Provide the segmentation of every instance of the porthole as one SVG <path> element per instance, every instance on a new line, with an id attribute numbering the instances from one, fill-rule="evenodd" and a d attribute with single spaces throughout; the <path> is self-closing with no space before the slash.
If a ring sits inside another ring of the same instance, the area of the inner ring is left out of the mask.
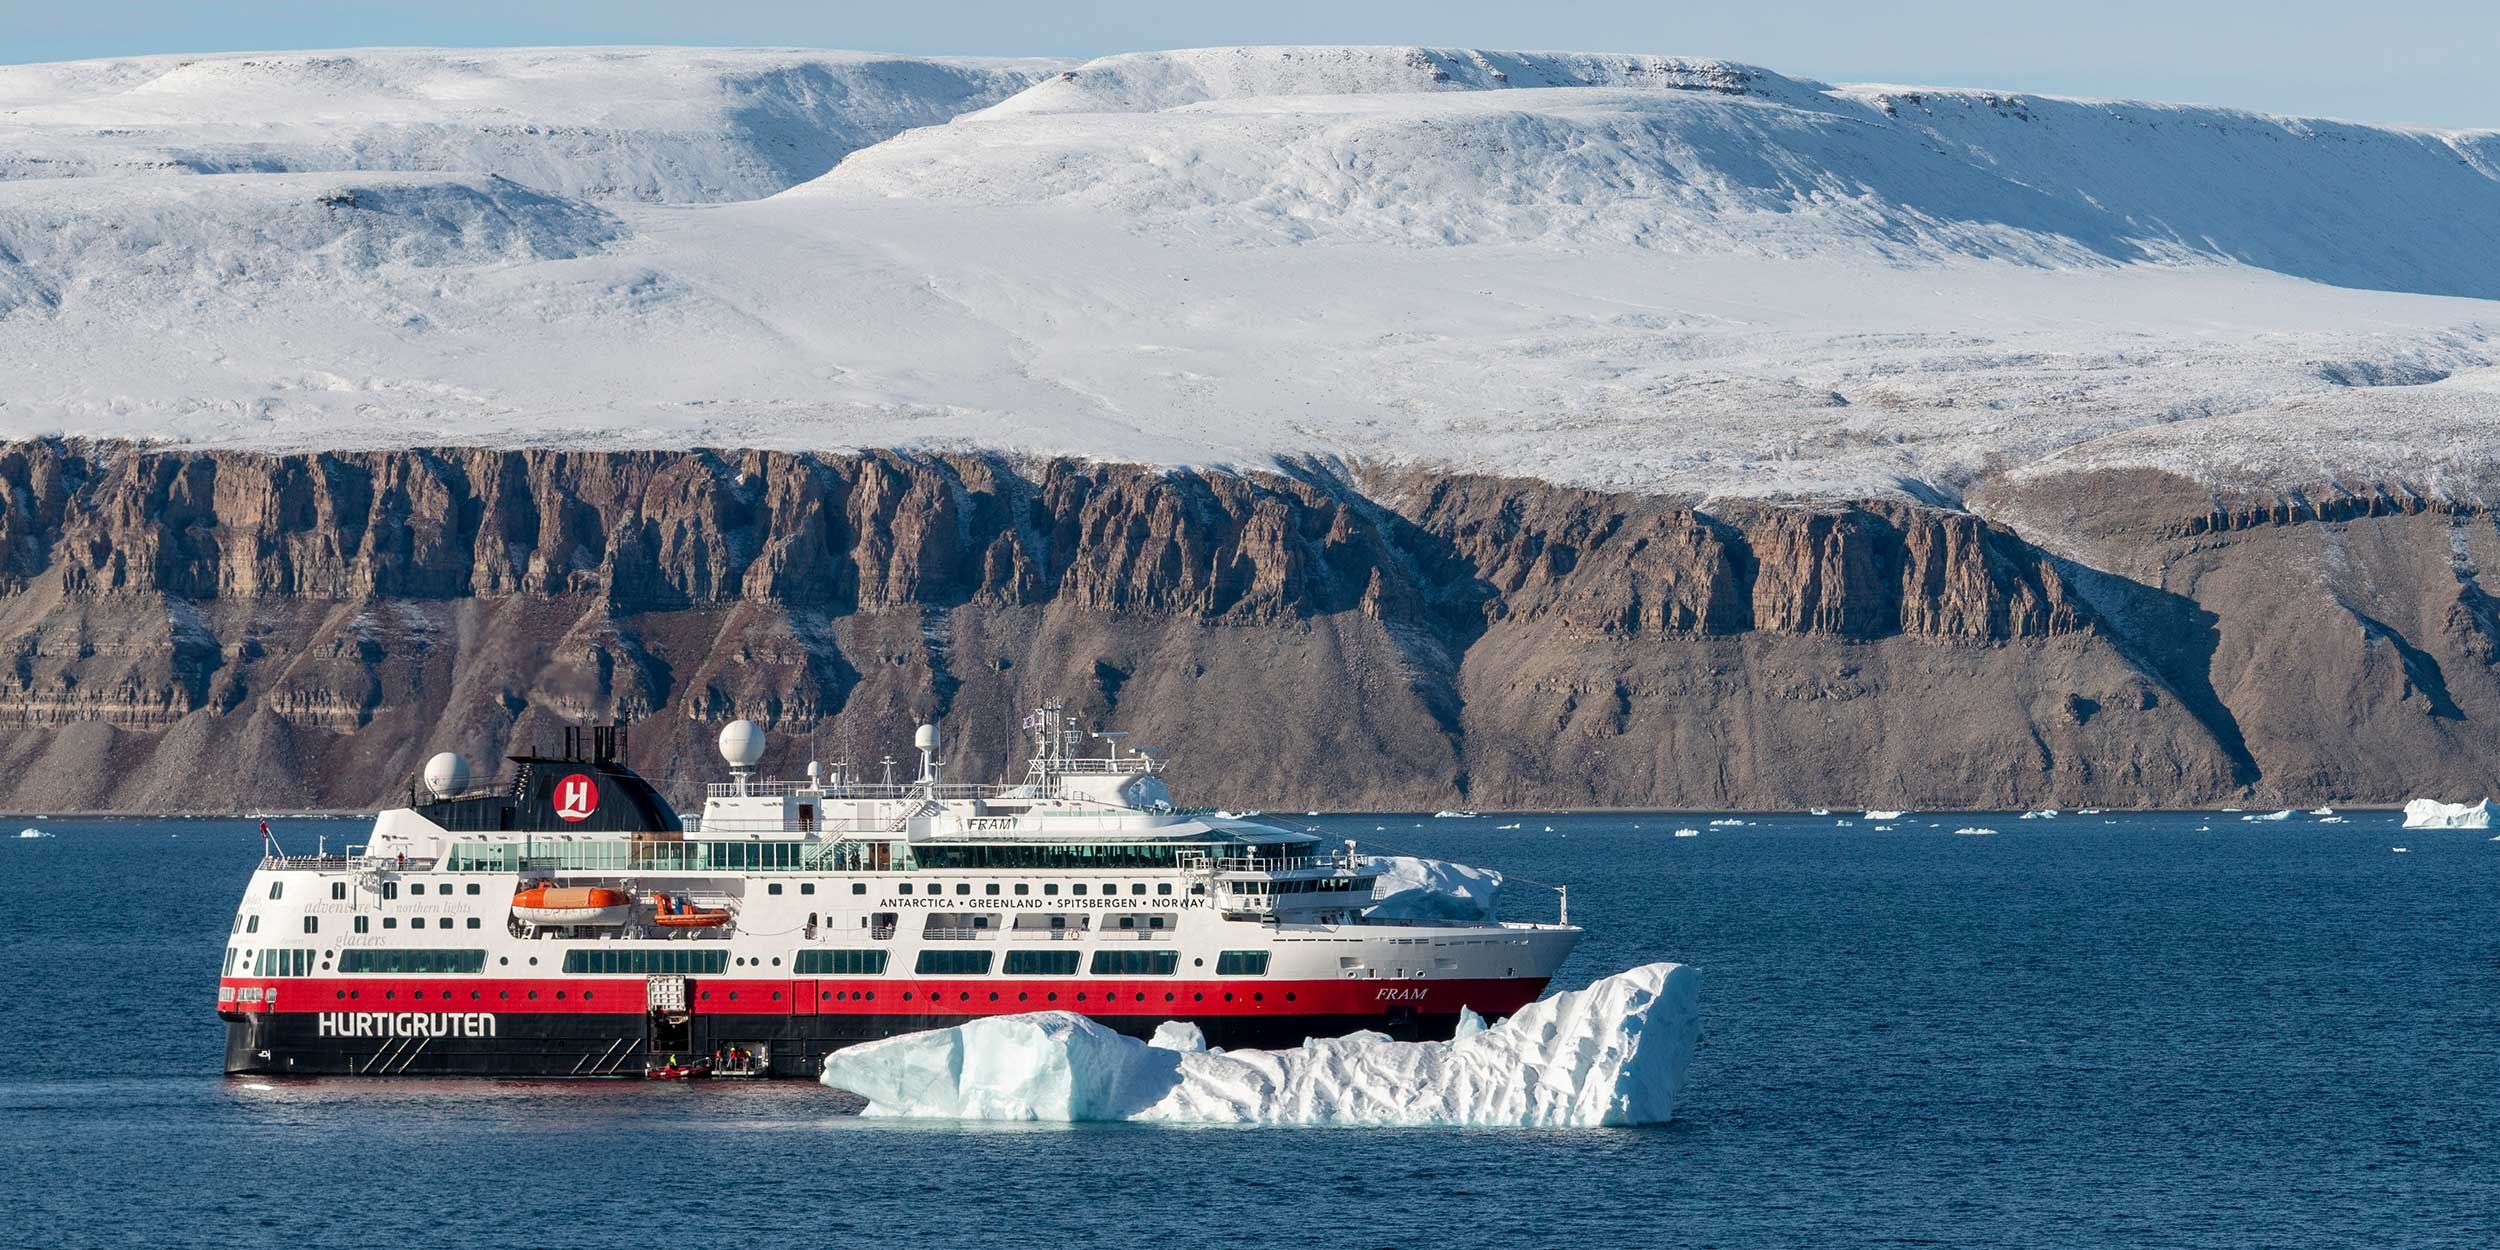
<path id="1" fill-rule="evenodd" d="M 699 998 L 704 1001 L 709 1001 L 711 996 L 709 991 L 699 991 Z"/>
<path id="2" fill-rule="evenodd" d="M 1253 1002 L 1263 1002 L 1263 992 L 1254 992 L 1253 997 Z"/>
<path id="3" fill-rule="evenodd" d="M 385 991 L 385 1000 L 395 1000 L 395 991 Z"/>
<path id="4" fill-rule="evenodd" d="M 584 1001 L 589 1001 L 593 996 L 593 991 L 585 990 L 581 996 Z"/>
<path id="5" fill-rule="evenodd" d="M 1057 994 L 1054 992 L 1048 992 L 1046 995 L 1046 1001 L 1053 1002 L 1057 1001 Z"/>
<path id="6" fill-rule="evenodd" d="M 1029 994 L 1025 992 L 1018 992 L 1017 1001 L 1022 1002 L 1027 1001 L 1029 997 Z"/>
<path id="7" fill-rule="evenodd" d="M 508 991 L 499 991 L 499 999 L 508 1001 L 510 996 Z"/>
<path id="8" fill-rule="evenodd" d="M 351 999 L 356 999 L 360 998 L 360 991 L 356 990 L 352 990 L 348 992 Z"/>
<path id="9" fill-rule="evenodd" d="M 560 990 L 555 992 L 555 1000 L 562 1001 L 566 999 L 566 992 Z"/>
<path id="10" fill-rule="evenodd" d="M 348 996 L 345 991 L 342 990 L 335 993 L 335 997 L 342 1000 Z"/>
<path id="11" fill-rule="evenodd" d="M 902 1001 L 909 1002 L 912 998 L 912 992 L 907 990 L 902 993 Z"/>
<path id="12" fill-rule="evenodd" d="M 1292 1002 L 1296 1000 L 1296 995 L 1292 992 L 1287 992 L 1284 997 L 1287 1002 Z"/>
<path id="13" fill-rule="evenodd" d="M 771 965 L 778 967 L 782 962 L 779 957 L 772 957 L 770 960 Z"/>
<path id="14" fill-rule="evenodd" d="M 1230 1002 L 1234 1001 L 1234 995 L 1230 992 L 1225 992 L 1222 997 L 1225 1002 Z"/>
<path id="15" fill-rule="evenodd" d="M 532 1001 L 536 1001 L 539 996 L 537 991 L 533 990 L 527 992 L 527 998 Z"/>
<path id="16" fill-rule="evenodd" d="M 999 993 L 995 991 L 989 992 L 989 1000 L 994 1002 L 999 1000 Z"/>
<path id="17" fill-rule="evenodd" d="M 820 992 L 820 1000 L 831 1000 L 834 996 L 831 991 Z"/>
<path id="18" fill-rule="evenodd" d="M 1173 993 L 1167 991 L 1164 996 L 1164 1000 L 1167 1002 L 1175 1001 L 1176 995 Z"/>
<path id="19" fill-rule="evenodd" d="M 1203 992 L 1198 992 L 1193 995 L 1193 1002 L 1204 1002 L 1204 996 Z"/>
<path id="20" fill-rule="evenodd" d="M 865 999 L 872 1001 L 875 999 L 875 991 L 872 990 L 865 992 Z"/>
<path id="21" fill-rule="evenodd" d="M 1080 991 L 1075 994 L 1075 1001 L 1082 1003 L 1086 1000 L 1086 994 Z"/>
<path id="22" fill-rule="evenodd" d="M 774 991 L 771 996 L 773 1001 L 781 1001 L 783 995 L 781 991 Z"/>
<path id="23" fill-rule="evenodd" d="M 472 990 L 471 997 L 473 1001 L 479 1000 L 482 996 L 482 992 L 476 990 Z"/>

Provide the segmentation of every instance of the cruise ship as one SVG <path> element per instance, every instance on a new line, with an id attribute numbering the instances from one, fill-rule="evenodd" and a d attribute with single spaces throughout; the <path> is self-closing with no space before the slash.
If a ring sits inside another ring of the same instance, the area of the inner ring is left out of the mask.
<path id="1" fill-rule="evenodd" d="M 998 786 L 942 782 L 936 727 L 919 727 L 917 778 L 864 780 L 846 766 L 809 763 L 803 780 L 758 779 L 766 736 L 745 720 L 720 732 L 729 779 L 709 785 L 700 819 L 687 819 L 626 763 L 627 726 L 567 728 L 560 752 L 512 756 L 505 779 L 475 788 L 460 756 L 435 755 L 403 807 L 380 812 L 366 844 L 296 856 L 267 845 L 235 915 L 217 992 L 229 1074 L 574 1077 L 816 1077 L 828 1052 L 854 1043 L 1006 1013 L 1068 1010 L 1142 1037 L 1167 1020 L 1195 1023 L 1213 1046 L 1271 1048 L 1367 1028 L 1410 1040 L 1450 1036 L 1464 1009 L 1497 1019 L 1535 999 L 1581 935 L 1563 906 L 1555 924 L 1391 912 L 1375 899 L 1384 861 L 1274 822 L 1177 808 L 1153 751 L 1123 751 L 1118 733 L 1087 733 L 1059 706 L 1026 717 L 1033 748 L 1023 780 Z"/>

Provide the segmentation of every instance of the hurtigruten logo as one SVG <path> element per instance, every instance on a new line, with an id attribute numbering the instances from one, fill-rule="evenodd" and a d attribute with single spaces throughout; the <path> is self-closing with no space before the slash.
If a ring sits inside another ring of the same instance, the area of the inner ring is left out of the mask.
<path id="1" fill-rule="evenodd" d="M 317 1036 L 327 1038 L 491 1038 L 496 1036 L 496 1016 L 491 1013 L 323 1013 L 317 1020 Z"/>
<path id="2" fill-rule="evenodd" d="M 574 773 L 563 778 L 555 785 L 554 796 L 556 815 L 568 822 L 577 823 L 587 819 L 594 813 L 598 804 L 598 791 L 595 781 L 588 774 Z"/>

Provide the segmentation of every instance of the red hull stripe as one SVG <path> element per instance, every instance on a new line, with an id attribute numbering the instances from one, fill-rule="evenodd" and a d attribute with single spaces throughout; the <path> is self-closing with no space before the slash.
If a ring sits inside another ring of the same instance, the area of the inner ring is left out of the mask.
<path id="1" fill-rule="evenodd" d="M 909 977 L 746 980 L 695 977 L 688 980 L 693 1013 L 707 1015 L 768 1014 L 985 1015 L 1061 1009 L 1092 1015 L 1243 1015 L 1376 1014 L 1398 1006 L 1426 1013 L 1454 1013 L 1464 1006 L 1487 1016 L 1508 1015 L 1535 998 L 1545 984 L 1539 979 L 1293 981 L 1266 979 L 969 978 Z M 228 978 L 220 982 L 219 1010 L 249 1012 L 473 1012 L 639 1014 L 647 1011 L 646 981 L 641 977 L 530 979 L 443 977 Z"/>

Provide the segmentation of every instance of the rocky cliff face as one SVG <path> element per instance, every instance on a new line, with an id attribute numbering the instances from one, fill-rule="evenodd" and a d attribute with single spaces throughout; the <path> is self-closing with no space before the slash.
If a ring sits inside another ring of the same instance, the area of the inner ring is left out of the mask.
<path id="1" fill-rule="evenodd" d="M 2034 540 L 1976 514 L 1896 503 L 1696 510 L 1653 499 L 1422 473 L 1234 475 L 960 456 L 434 450 L 289 456 L 28 442 L 0 448 L 0 806 L 167 810 L 368 805 L 400 793 L 423 756 L 447 748 L 490 759 L 586 716 L 636 716 L 636 763 L 683 794 L 714 771 L 708 740 L 721 721 L 749 716 L 776 730 L 775 767 L 897 753 L 920 718 L 944 721 L 958 777 L 1006 772 L 1019 708 L 1058 696 L 1171 752 L 1187 799 L 1276 806 L 2178 804 L 2399 798 L 2430 784 L 2470 793 L 2494 780 L 2473 722 L 2500 715 L 2500 618 L 2476 571 L 2500 552 L 2488 521 L 2390 505 L 2330 515 L 2187 497 L 2175 482 L 2030 491 L 2000 503 Z"/>

